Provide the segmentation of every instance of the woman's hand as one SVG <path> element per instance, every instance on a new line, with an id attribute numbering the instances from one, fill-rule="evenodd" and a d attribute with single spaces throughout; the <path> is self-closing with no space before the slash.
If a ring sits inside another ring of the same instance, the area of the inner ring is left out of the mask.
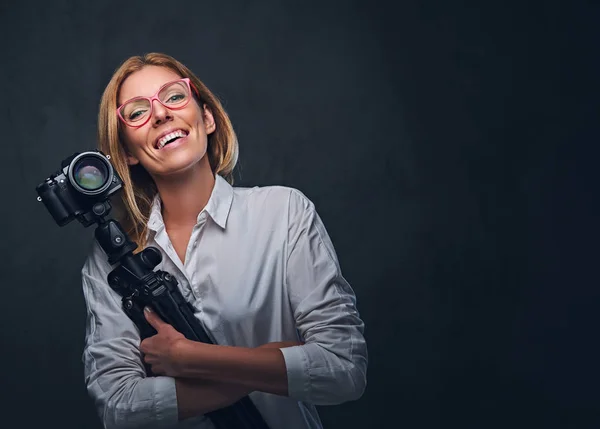
<path id="1" fill-rule="evenodd" d="M 172 326 L 162 320 L 157 313 L 146 307 L 144 310 L 145 317 L 149 324 L 156 329 L 157 334 L 142 341 L 140 345 L 140 349 L 144 354 L 144 361 L 150 365 L 153 373 L 157 375 L 165 375 L 175 377 L 179 375 L 181 368 L 180 362 L 178 361 L 180 349 L 188 340 Z"/>

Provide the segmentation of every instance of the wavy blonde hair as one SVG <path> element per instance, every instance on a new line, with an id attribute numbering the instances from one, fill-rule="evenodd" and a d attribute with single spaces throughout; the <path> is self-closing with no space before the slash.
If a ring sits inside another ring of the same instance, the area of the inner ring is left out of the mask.
<path id="1" fill-rule="evenodd" d="M 146 246 L 148 229 L 147 225 L 152 204 L 158 190 L 152 178 L 140 164 L 130 166 L 127 162 L 127 154 L 121 131 L 123 125 L 117 116 L 119 92 L 122 84 L 127 77 L 147 66 L 158 66 L 168 68 L 184 78 L 188 77 L 195 88 L 194 96 L 201 109 L 205 103 L 212 112 L 216 126 L 215 131 L 208 135 L 207 155 L 213 174 L 219 174 L 229 182 L 233 183 L 232 173 L 238 159 L 238 142 L 230 120 L 221 103 L 213 93 L 184 65 L 168 55 L 160 53 L 151 53 L 141 56 L 134 56 L 127 59 L 117 68 L 105 89 L 101 99 L 98 117 L 98 148 L 105 154 L 110 155 L 112 164 L 124 183 L 119 199 L 113 201 L 116 216 L 131 239 L 138 244 L 137 252 Z"/>

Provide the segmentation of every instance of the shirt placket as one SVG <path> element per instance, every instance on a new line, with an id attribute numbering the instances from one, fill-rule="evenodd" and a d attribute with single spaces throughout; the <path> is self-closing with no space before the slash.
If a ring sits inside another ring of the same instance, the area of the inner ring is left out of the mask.
<path id="1" fill-rule="evenodd" d="M 171 243 L 165 228 L 163 228 L 154 236 L 154 244 L 162 249 L 168 258 L 168 260 L 164 260 L 161 265 L 163 270 L 175 276 L 183 296 L 187 301 L 197 298 L 191 286 L 191 280 L 188 275 L 175 250 Z"/>
<path id="2" fill-rule="evenodd" d="M 189 287 L 196 301 L 200 298 L 200 292 L 195 283 L 197 279 L 198 261 L 198 244 L 207 220 L 207 213 L 203 211 L 199 215 L 197 224 L 194 227 L 187 246 L 184 266 L 184 270 L 189 283 Z"/>
<path id="3" fill-rule="evenodd" d="M 207 213 L 203 210 L 198 217 L 198 222 L 194 227 L 191 234 L 186 251 L 185 260 L 185 264 L 184 266 L 186 271 L 189 275 L 190 281 L 196 268 L 195 259 L 194 255 L 198 244 L 200 234 L 206 222 L 207 217 Z"/>

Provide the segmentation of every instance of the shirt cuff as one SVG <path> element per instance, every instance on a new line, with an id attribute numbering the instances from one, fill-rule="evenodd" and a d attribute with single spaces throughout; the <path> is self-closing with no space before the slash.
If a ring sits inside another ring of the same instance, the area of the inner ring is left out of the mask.
<path id="1" fill-rule="evenodd" d="M 178 409 L 175 382 L 175 378 L 160 376 L 154 378 L 154 385 L 156 422 L 174 425 L 178 422 Z"/>
<path id="2" fill-rule="evenodd" d="M 308 397 L 310 384 L 309 363 L 308 357 L 304 350 L 303 346 L 295 346 L 291 347 L 279 348 L 283 355 L 286 367 L 288 386 L 288 397 L 306 401 Z"/>

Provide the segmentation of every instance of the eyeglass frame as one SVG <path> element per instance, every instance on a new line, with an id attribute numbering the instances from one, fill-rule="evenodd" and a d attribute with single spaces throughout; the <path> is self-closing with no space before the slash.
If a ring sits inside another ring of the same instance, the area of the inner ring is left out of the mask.
<path id="1" fill-rule="evenodd" d="M 200 99 L 200 96 L 196 88 L 193 84 L 190 79 L 186 77 L 168 82 L 162 85 L 154 95 L 150 97 L 139 96 L 129 99 L 117 108 L 117 114 L 120 120 L 127 126 L 133 128 L 139 128 L 145 125 L 149 121 L 152 116 L 153 110 L 153 103 L 156 99 L 164 108 L 171 110 L 179 110 L 185 108 L 189 103 L 194 94 Z M 158 95 L 164 88 L 178 82 L 185 82 L 188 88 L 189 94 L 192 95 L 185 104 L 178 107 L 166 106 L 158 97 Z M 131 102 L 137 100 L 141 100 L 143 99 L 148 100 L 150 104 L 150 113 L 145 121 L 139 125 L 130 125 L 122 116 L 120 111 L 122 107 Z"/>

